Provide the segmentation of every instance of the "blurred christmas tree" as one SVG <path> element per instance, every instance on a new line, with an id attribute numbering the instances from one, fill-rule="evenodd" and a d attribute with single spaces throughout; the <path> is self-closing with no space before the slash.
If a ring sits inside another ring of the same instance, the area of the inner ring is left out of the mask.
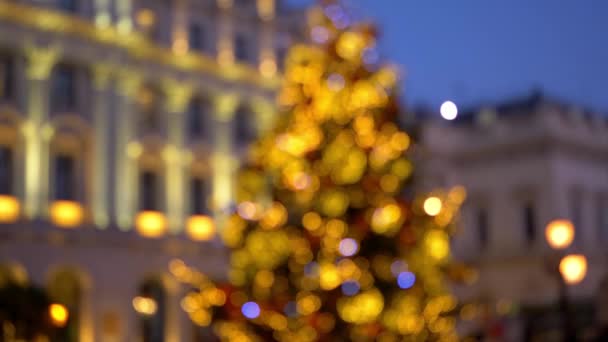
<path id="1" fill-rule="evenodd" d="M 178 261 L 171 263 L 171 271 L 179 279 L 197 287 L 181 302 L 194 322 L 202 326 L 211 325 L 219 339 L 227 341 L 381 341 L 456 340 L 454 312 L 457 300 L 447 292 L 446 277 L 462 272 L 450 264 L 449 237 L 453 230 L 452 223 L 464 198 L 464 190 L 460 188 L 408 199 L 403 190 L 411 177 L 413 166 L 405 156 L 411 139 L 395 125 L 399 112 L 397 93 L 398 75 L 393 68 L 379 64 L 375 31 L 372 26 L 354 23 L 339 4 L 326 2 L 310 12 L 310 30 L 312 44 L 293 47 L 287 59 L 284 84 L 278 100 L 285 113 L 272 132 L 265 134 L 252 148 L 249 161 L 239 174 L 237 212 L 228 219 L 222 232 L 222 240 L 231 250 L 230 285 L 216 286 L 204 276 Z"/>

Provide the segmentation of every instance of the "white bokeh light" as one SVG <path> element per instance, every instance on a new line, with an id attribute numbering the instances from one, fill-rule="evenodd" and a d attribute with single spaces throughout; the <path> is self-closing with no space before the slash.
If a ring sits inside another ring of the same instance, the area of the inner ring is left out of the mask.
<path id="1" fill-rule="evenodd" d="M 440 113 L 443 118 L 447 120 L 453 120 L 457 117 L 458 113 L 458 109 L 455 103 L 451 101 L 444 101 L 440 108 Z"/>

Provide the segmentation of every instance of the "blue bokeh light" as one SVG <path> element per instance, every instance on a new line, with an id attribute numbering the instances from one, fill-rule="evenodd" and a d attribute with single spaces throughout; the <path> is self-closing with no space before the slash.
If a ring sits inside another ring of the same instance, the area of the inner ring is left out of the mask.
<path id="1" fill-rule="evenodd" d="M 360 288 L 359 284 L 355 281 L 347 281 L 342 284 L 341 289 L 343 294 L 347 296 L 353 296 L 357 294 L 359 292 Z"/>
<path id="2" fill-rule="evenodd" d="M 415 274 L 411 272 L 407 271 L 405 272 L 401 272 L 397 278 L 397 280 L 398 284 L 401 289 L 408 289 L 412 287 L 415 284 L 416 278 Z"/>
<path id="3" fill-rule="evenodd" d="M 254 302 L 247 302 L 242 305 L 241 310 L 244 316 L 250 319 L 252 319 L 257 318 L 260 314 L 260 308 L 258 304 Z"/>

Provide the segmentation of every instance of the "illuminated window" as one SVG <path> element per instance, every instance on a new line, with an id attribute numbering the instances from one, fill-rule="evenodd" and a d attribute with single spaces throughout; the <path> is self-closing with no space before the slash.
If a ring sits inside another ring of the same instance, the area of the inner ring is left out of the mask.
<path id="1" fill-rule="evenodd" d="M 194 178 L 191 182 L 191 201 L 192 209 L 191 207 L 192 214 L 200 215 L 204 215 L 208 213 L 206 202 L 208 187 L 207 182 L 200 178 Z"/>
<path id="2" fill-rule="evenodd" d="M 138 94 L 137 101 L 139 107 L 140 121 L 140 129 L 147 133 L 160 131 L 161 125 L 161 112 L 162 107 L 161 102 L 161 93 L 156 87 L 143 87 Z"/>
<path id="3" fill-rule="evenodd" d="M 252 62 L 252 57 L 250 51 L 249 42 L 243 34 L 236 34 L 234 44 L 235 53 L 235 57 L 238 61 L 245 62 Z"/>
<path id="4" fill-rule="evenodd" d="M 479 245 L 481 248 L 485 248 L 487 246 L 489 237 L 488 216 L 486 209 L 478 209 L 476 218 L 478 238 Z"/>
<path id="5" fill-rule="evenodd" d="M 239 144 L 244 145 L 249 143 L 256 138 L 256 129 L 254 117 L 252 112 L 246 107 L 240 107 L 237 111 L 235 115 L 233 123 L 234 125 L 234 135 L 236 140 Z"/>
<path id="6" fill-rule="evenodd" d="M 534 207 L 529 203 L 523 206 L 522 212 L 522 216 L 524 227 L 524 234 L 527 242 L 531 244 L 536 240 L 536 220 Z"/>
<path id="7" fill-rule="evenodd" d="M 75 189 L 76 185 L 75 176 L 75 161 L 73 157 L 68 155 L 57 155 L 55 158 L 55 200 L 75 200 Z"/>
<path id="8" fill-rule="evenodd" d="M 139 292 L 139 296 L 152 301 L 155 310 L 139 313 L 140 317 L 140 321 L 142 342 L 161 342 L 165 341 L 166 317 L 166 293 L 164 288 L 160 279 L 152 278 L 144 282 L 140 287 Z"/>
<path id="9" fill-rule="evenodd" d="M 15 68 L 13 59 L 7 56 L 2 56 L 0 59 L 0 99 L 5 101 L 9 101 L 14 99 L 15 83 L 14 85 L 15 78 L 14 76 Z"/>
<path id="10" fill-rule="evenodd" d="M 158 198 L 159 180 L 156 173 L 151 171 L 145 171 L 140 174 L 140 204 L 141 210 L 150 210 L 154 211 L 159 210 L 158 203 Z"/>
<path id="11" fill-rule="evenodd" d="M 13 174 L 13 156 L 12 149 L 6 146 L 0 146 L 0 194 L 12 194 Z"/>
<path id="12" fill-rule="evenodd" d="M 78 5 L 77 0 L 58 0 L 58 7 L 63 11 L 71 13 L 76 13 L 78 10 Z"/>
<path id="13" fill-rule="evenodd" d="M 75 110 L 76 104 L 76 71 L 74 67 L 66 65 L 58 65 L 53 72 L 52 79 L 51 102 L 51 108 L 53 112 L 63 112 Z"/>
<path id="14" fill-rule="evenodd" d="M 189 47 L 193 50 L 201 52 L 206 50 L 206 45 L 205 32 L 202 25 L 197 23 L 191 23 L 189 27 L 189 32 L 188 30 L 189 38 Z"/>

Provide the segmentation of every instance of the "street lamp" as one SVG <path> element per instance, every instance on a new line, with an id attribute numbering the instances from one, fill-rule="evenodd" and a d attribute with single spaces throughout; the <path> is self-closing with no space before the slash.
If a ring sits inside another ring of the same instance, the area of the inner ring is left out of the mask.
<path id="1" fill-rule="evenodd" d="M 584 255 L 576 254 L 566 255 L 563 251 L 571 245 L 573 241 L 575 233 L 575 227 L 569 220 L 559 219 L 551 222 L 546 226 L 545 235 L 549 246 L 556 251 L 555 258 L 549 261 L 549 267 L 552 273 L 558 281 L 559 287 L 559 303 L 562 320 L 562 336 L 564 341 L 576 341 L 576 333 L 572 325 L 569 315 L 568 285 L 574 285 L 579 283 L 584 279 L 587 269 L 587 261 Z"/>

